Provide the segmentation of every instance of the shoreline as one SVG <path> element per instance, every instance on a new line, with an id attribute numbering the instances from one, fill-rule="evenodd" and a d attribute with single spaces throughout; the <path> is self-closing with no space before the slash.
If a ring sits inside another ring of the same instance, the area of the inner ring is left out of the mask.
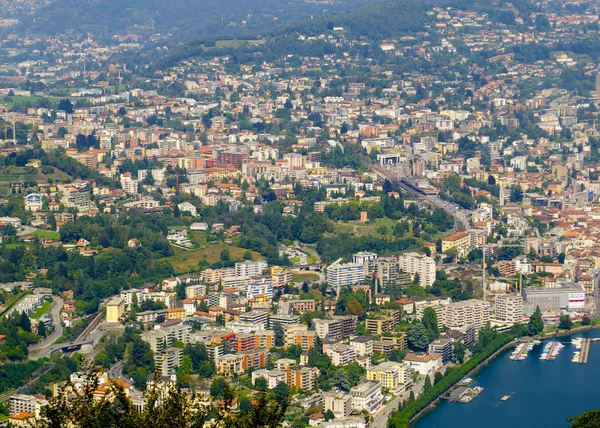
<path id="1" fill-rule="evenodd" d="M 505 344 L 487 358 L 480 363 L 465 375 L 466 378 L 477 373 L 481 369 L 496 358 L 499 354 L 515 344 L 529 340 L 546 340 L 558 337 L 567 336 L 590 330 L 600 329 L 600 325 L 591 325 L 587 326 L 582 326 L 570 330 L 548 333 L 544 335 L 527 339 L 523 338 L 515 339 Z M 410 419 L 408 426 L 410 428 L 423 416 L 427 413 L 434 410 L 441 400 L 441 394 L 427 406 L 422 409 Z M 457 382 L 449 388 L 446 392 L 452 390 L 456 385 Z"/>

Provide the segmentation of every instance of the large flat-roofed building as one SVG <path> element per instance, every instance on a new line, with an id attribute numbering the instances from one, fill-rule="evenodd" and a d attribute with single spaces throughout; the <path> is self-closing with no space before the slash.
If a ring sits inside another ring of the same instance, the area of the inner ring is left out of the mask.
<path id="1" fill-rule="evenodd" d="M 312 321 L 318 336 L 322 339 L 328 337 L 332 339 L 337 339 L 349 336 L 355 334 L 357 317 L 355 316 L 333 316 L 332 319 L 320 319 L 314 318 Z"/>
<path id="2" fill-rule="evenodd" d="M 557 287 L 528 287 L 524 289 L 525 298 L 526 302 L 534 307 L 539 306 L 541 310 L 559 310 L 563 309 L 572 310 L 580 310 L 585 308 L 585 291 L 582 285 L 572 283 L 564 283 Z"/>
<path id="3" fill-rule="evenodd" d="M 369 367 L 367 370 L 367 380 L 379 382 L 382 387 L 394 392 L 397 392 L 404 389 L 411 384 L 410 375 L 410 369 L 406 364 L 389 361 L 387 361 L 375 366 Z"/>
<path id="4" fill-rule="evenodd" d="M 340 293 L 340 288 L 347 285 L 350 285 L 364 282 L 365 278 L 365 272 L 364 265 L 352 263 L 348 263 L 344 264 L 340 262 L 343 259 L 339 259 L 328 267 L 326 276 L 328 285 L 332 287 L 336 290 L 338 296 Z"/>
<path id="5" fill-rule="evenodd" d="M 304 367 L 297 369 L 292 369 L 288 366 L 286 370 L 286 383 L 292 388 L 297 388 L 303 391 L 309 391 L 314 389 L 317 384 L 320 373 L 319 369 L 315 368 Z"/>
<path id="6" fill-rule="evenodd" d="M 151 349 L 155 353 L 159 353 L 171 346 L 174 342 L 179 341 L 185 344 L 189 343 L 189 336 L 192 328 L 188 325 L 180 324 L 176 324 L 149 331 L 143 332 L 141 335 L 141 339 L 148 343 Z"/>
<path id="7" fill-rule="evenodd" d="M 383 333 L 392 331 L 400 322 L 400 311 L 396 310 L 385 310 L 380 313 L 374 315 L 366 319 L 366 330 L 373 334 L 381 335 Z"/>
<path id="8" fill-rule="evenodd" d="M 461 257 L 465 256 L 471 249 L 471 238 L 469 233 L 463 232 L 457 232 L 453 234 L 442 239 L 442 252 L 445 253 L 451 249 L 456 249 L 458 256 Z"/>
<path id="9" fill-rule="evenodd" d="M 435 262 L 432 258 L 422 254 L 414 252 L 410 252 L 402 254 L 398 257 L 398 261 L 400 269 L 407 273 L 411 274 L 413 277 L 418 274 L 419 276 L 420 285 L 425 288 L 431 287 L 435 281 L 436 277 L 436 267 Z"/>
<path id="10" fill-rule="evenodd" d="M 511 324 L 520 323 L 523 321 L 523 300 L 520 294 L 498 294 L 495 298 L 495 315 L 497 320 Z"/>
<path id="11" fill-rule="evenodd" d="M 461 328 L 472 324 L 476 329 L 479 329 L 486 325 L 490 318 L 490 308 L 487 302 L 476 299 L 471 299 L 465 301 L 453 302 L 446 306 L 445 325 L 449 328 Z"/>

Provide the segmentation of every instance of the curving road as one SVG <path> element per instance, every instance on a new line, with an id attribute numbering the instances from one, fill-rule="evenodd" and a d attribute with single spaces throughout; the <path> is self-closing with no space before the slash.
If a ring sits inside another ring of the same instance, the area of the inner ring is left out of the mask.
<path id="1" fill-rule="evenodd" d="M 57 296 L 52 296 L 52 307 L 50 313 L 52 321 L 54 328 L 52 332 L 43 340 L 35 344 L 30 345 L 28 349 L 30 353 L 36 351 L 46 348 L 54 344 L 63 334 L 63 327 L 60 315 L 64 303 L 63 299 Z"/>

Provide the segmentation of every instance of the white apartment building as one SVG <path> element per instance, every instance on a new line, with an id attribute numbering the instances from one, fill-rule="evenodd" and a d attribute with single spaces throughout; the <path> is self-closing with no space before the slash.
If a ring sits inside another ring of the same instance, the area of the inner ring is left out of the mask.
<path id="1" fill-rule="evenodd" d="M 351 285 L 364 282 L 365 278 L 365 272 L 364 265 L 352 263 L 341 264 L 342 259 L 340 258 L 327 268 L 327 273 L 326 277 L 328 285 L 329 285 L 335 289 L 337 294 L 339 295 L 341 286 Z"/>
<path id="2" fill-rule="evenodd" d="M 34 414 L 36 415 L 36 419 L 40 417 L 40 411 L 42 407 L 48 405 L 48 401 L 43 397 L 38 395 L 38 396 L 20 394 L 16 394 L 9 397 L 9 414 L 14 415 L 23 412 Z"/>
<path id="3" fill-rule="evenodd" d="M 237 262 L 235 265 L 236 276 L 241 277 L 250 277 L 261 276 L 263 271 L 267 269 L 268 266 L 266 261 L 249 261 Z"/>
<path id="4" fill-rule="evenodd" d="M 275 370 L 259 369 L 252 372 L 252 383 L 255 384 L 258 378 L 264 378 L 267 382 L 267 386 L 269 390 L 275 388 L 278 383 L 282 382 L 286 382 L 286 372 L 281 370 Z"/>
<path id="5" fill-rule="evenodd" d="M 322 394 L 324 399 L 324 411 L 331 410 L 336 418 L 342 418 L 347 416 L 351 414 L 352 408 L 352 396 L 342 392 L 330 391 Z"/>
<path id="6" fill-rule="evenodd" d="M 358 336 L 350 339 L 350 344 L 355 350 L 357 356 L 361 357 L 366 356 L 370 356 L 373 351 L 373 339 L 368 336 Z"/>
<path id="7" fill-rule="evenodd" d="M 120 180 L 122 187 L 123 191 L 128 194 L 138 194 L 139 189 L 138 184 L 139 186 L 139 181 L 132 178 L 131 173 L 126 172 L 122 175 Z"/>
<path id="8" fill-rule="evenodd" d="M 472 325 L 478 330 L 484 326 L 490 319 L 490 308 L 487 302 L 476 299 L 472 299 L 464 301 L 453 302 L 446 306 L 446 310 L 445 323 L 447 327 L 456 329 Z"/>
<path id="9" fill-rule="evenodd" d="M 384 401 L 384 399 L 381 393 L 381 383 L 374 381 L 368 381 L 351 388 L 352 404 L 353 409 L 359 411 L 366 411 L 372 413 L 374 413 Z"/>
<path id="10" fill-rule="evenodd" d="M 356 358 L 356 353 L 353 347 L 349 345 L 339 344 L 335 344 L 328 347 L 326 353 L 329 357 L 333 365 L 338 366 L 343 366 L 352 363 Z"/>
<path id="11" fill-rule="evenodd" d="M 495 315 L 497 320 L 511 324 L 522 323 L 523 319 L 523 300 L 520 294 L 498 294 L 495 299 Z"/>
<path id="12" fill-rule="evenodd" d="M 428 288 L 432 286 L 436 278 L 436 267 L 435 262 L 432 258 L 416 252 L 402 253 L 398 258 L 399 268 L 405 272 L 411 274 L 413 277 L 418 274 L 420 281 L 420 285 L 425 288 Z"/>
<path id="13" fill-rule="evenodd" d="M 191 330 L 190 326 L 182 324 L 178 324 L 165 327 L 161 327 L 151 331 L 143 332 L 141 335 L 141 339 L 148 343 L 151 349 L 154 353 L 158 353 L 162 352 L 172 345 L 174 342 L 179 341 L 185 344 L 189 343 L 189 338 Z"/>

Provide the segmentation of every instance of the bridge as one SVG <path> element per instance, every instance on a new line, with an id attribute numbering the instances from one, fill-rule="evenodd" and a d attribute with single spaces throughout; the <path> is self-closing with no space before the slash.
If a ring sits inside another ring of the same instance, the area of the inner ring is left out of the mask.
<path id="1" fill-rule="evenodd" d="M 289 270 L 306 271 L 310 271 L 323 272 L 323 270 L 327 265 L 324 263 L 317 263 L 313 264 L 301 265 L 297 265 L 282 267 L 285 269 Z"/>

